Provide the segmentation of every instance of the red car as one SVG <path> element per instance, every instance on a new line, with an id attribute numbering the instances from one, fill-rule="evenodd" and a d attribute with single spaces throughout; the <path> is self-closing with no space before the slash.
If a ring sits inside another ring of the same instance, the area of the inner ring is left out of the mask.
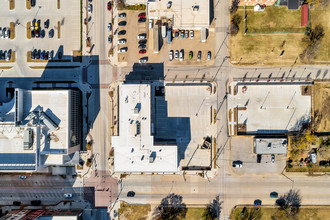
<path id="1" fill-rule="evenodd" d="M 141 13 L 137 16 L 140 18 L 145 18 L 146 16 L 146 14 L 145 13 Z"/>
<path id="2" fill-rule="evenodd" d="M 107 5 L 107 8 L 109 12 L 111 9 L 111 2 L 109 1 Z"/>
<path id="3" fill-rule="evenodd" d="M 147 52 L 145 51 L 147 50 L 143 49 L 139 51 L 139 54 L 145 54 Z"/>

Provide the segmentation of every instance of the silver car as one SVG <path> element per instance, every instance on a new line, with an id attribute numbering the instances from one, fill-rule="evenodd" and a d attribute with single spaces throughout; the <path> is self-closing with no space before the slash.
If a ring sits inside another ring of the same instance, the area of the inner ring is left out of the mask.
<path id="1" fill-rule="evenodd" d="M 126 39 L 120 39 L 119 41 L 118 39 L 118 44 L 126 44 Z"/>
<path id="2" fill-rule="evenodd" d="M 178 60 L 179 55 L 179 51 L 177 49 L 175 52 L 175 60 Z"/>
<path id="3" fill-rule="evenodd" d="M 173 51 L 172 49 L 169 53 L 169 61 L 172 61 L 173 59 Z"/>
<path id="4" fill-rule="evenodd" d="M 183 61 L 184 57 L 184 52 L 183 48 L 180 52 L 180 61 Z"/>

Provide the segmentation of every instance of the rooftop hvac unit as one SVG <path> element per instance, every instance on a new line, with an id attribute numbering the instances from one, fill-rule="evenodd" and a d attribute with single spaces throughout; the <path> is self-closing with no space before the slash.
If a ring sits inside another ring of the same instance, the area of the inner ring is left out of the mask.
<path id="1" fill-rule="evenodd" d="M 30 149 L 32 147 L 33 139 L 33 130 L 30 128 L 26 128 L 28 129 L 25 129 L 23 134 L 24 142 L 24 150 Z"/>

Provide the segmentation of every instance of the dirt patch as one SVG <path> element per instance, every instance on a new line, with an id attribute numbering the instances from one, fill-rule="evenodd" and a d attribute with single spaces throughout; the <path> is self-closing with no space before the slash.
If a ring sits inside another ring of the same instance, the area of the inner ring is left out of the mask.
<path id="1" fill-rule="evenodd" d="M 151 210 L 151 206 L 149 205 L 139 205 L 127 204 L 122 202 L 118 211 L 119 217 L 119 219 L 128 220 L 133 219 L 140 220 L 144 220 L 148 219 L 148 214 Z"/>
<path id="2" fill-rule="evenodd" d="M 57 9 L 60 9 L 60 0 L 57 0 Z"/>
<path id="3" fill-rule="evenodd" d="M 31 39 L 31 23 L 29 22 L 27 22 L 27 38 L 30 39 Z"/>
<path id="4" fill-rule="evenodd" d="M 314 87 L 314 114 L 315 128 L 315 132 L 321 133 L 324 132 L 329 132 L 330 130 L 330 107 L 329 109 L 330 103 L 330 82 L 315 82 Z"/>
<path id="5" fill-rule="evenodd" d="M 26 0 L 26 7 L 29 11 L 31 8 L 31 0 Z"/>
<path id="6" fill-rule="evenodd" d="M 312 94 L 312 86 L 301 86 L 301 94 L 304 96 L 311 96 Z"/>
<path id="7" fill-rule="evenodd" d="M 14 39 L 15 37 L 15 26 L 14 22 L 10 22 L 10 39 Z"/>
<path id="8" fill-rule="evenodd" d="M 58 34 L 58 38 L 59 40 L 61 35 L 60 34 L 61 23 L 59 20 L 57 24 Z"/>
<path id="9" fill-rule="evenodd" d="M 15 9 L 15 0 L 10 0 L 9 3 L 9 9 L 11 10 Z"/>

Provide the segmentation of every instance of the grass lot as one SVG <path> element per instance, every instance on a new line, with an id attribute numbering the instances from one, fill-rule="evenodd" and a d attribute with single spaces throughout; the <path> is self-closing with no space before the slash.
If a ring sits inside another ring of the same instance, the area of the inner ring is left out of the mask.
<path id="1" fill-rule="evenodd" d="M 247 33 L 254 33 L 277 32 L 292 32 L 296 33 L 297 32 L 304 33 L 307 29 L 303 27 L 300 27 L 301 17 L 301 10 L 288 10 L 286 6 L 279 7 L 271 6 L 266 8 L 264 12 L 254 12 L 252 8 L 246 10 L 247 20 L 246 26 L 247 28 Z"/>
<path id="2" fill-rule="evenodd" d="M 299 215 L 297 219 L 304 220 L 322 220 L 329 219 L 330 212 L 330 208 L 300 208 Z M 270 208 L 261 208 L 262 215 L 261 220 L 267 220 L 272 219 L 271 217 L 277 210 L 278 209 Z M 241 215 L 242 208 L 237 208 L 232 211 L 232 213 L 230 219 L 235 220 L 241 220 L 240 213 Z M 288 218 L 283 218 L 283 220 L 287 219 Z"/>
<path id="3" fill-rule="evenodd" d="M 256 35 L 244 35 L 244 24 L 243 20 L 244 16 L 244 11 L 241 6 L 237 12 L 242 17 L 242 21 L 239 26 L 239 31 L 237 35 L 230 38 L 230 55 L 232 64 L 247 65 L 292 65 L 301 52 L 305 49 L 302 43 L 303 34 L 278 34 Z M 311 10 L 311 23 L 313 28 L 317 24 L 322 24 L 325 30 L 325 36 L 320 47 L 318 56 L 315 61 L 330 61 L 329 53 L 330 31 L 330 27 L 326 19 L 330 17 L 330 4 L 324 8 L 316 7 Z M 300 22 L 293 16 L 294 12 L 290 12 L 282 7 L 277 7 L 280 9 L 271 9 L 274 7 L 269 7 L 271 12 L 278 10 L 282 10 L 281 13 L 287 12 L 289 13 L 288 17 L 292 18 L 295 22 L 284 22 L 283 24 L 277 24 L 281 21 L 287 20 L 279 18 L 271 22 L 271 18 L 274 17 L 273 13 L 267 14 L 263 12 L 255 17 L 254 21 L 258 26 L 258 23 L 267 21 L 270 23 L 261 25 L 264 29 L 272 27 L 276 30 L 283 29 L 281 30 L 286 30 L 285 24 L 291 26 L 296 22 L 298 27 L 300 27 Z M 253 31 L 253 28 L 257 26 L 251 24 L 251 18 L 247 17 L 249 31 Z M 282 57 L 279 57 L 283 49 L 285 51 Z M 300 59 L 297 59 L 297 65 L 301 64 Z"/>
<path id="4" fill-rule="evenodd" d="M 141 220 L 148 219 L 148 212 L 152 211 L 151 210 L 151 206 L 149 205 L 130 205 L 125 203 L 121 203 L 121 207 L 118 211 L 119 217 L 119 219 L 123 220 L 127 219 L 128 220 L 134 219 L 135 220 Z"/>
<path id="5" fill-rule="evenodd" d="M 318 112 L 318 116 L 317 116 L 315 121 L 318 121 L 319 118 L 321 120 L 317 123 L 315 123 L 315 131 L 318 132 L 329 132 L 330 130 L 330 108 L 329 110 L 330 102 L 330 82 L 325 83 L 319 82 L 315 82 L 314 87 L 314 112 Z"/>
<path id="6" fill-rule="evenodd" d="M 202 215 L 204 211 L 204 208 L 188 208 L 186 215 L 186 217 L 182 219 L 193 220 L 198 220 L 202 219 Z"/>

